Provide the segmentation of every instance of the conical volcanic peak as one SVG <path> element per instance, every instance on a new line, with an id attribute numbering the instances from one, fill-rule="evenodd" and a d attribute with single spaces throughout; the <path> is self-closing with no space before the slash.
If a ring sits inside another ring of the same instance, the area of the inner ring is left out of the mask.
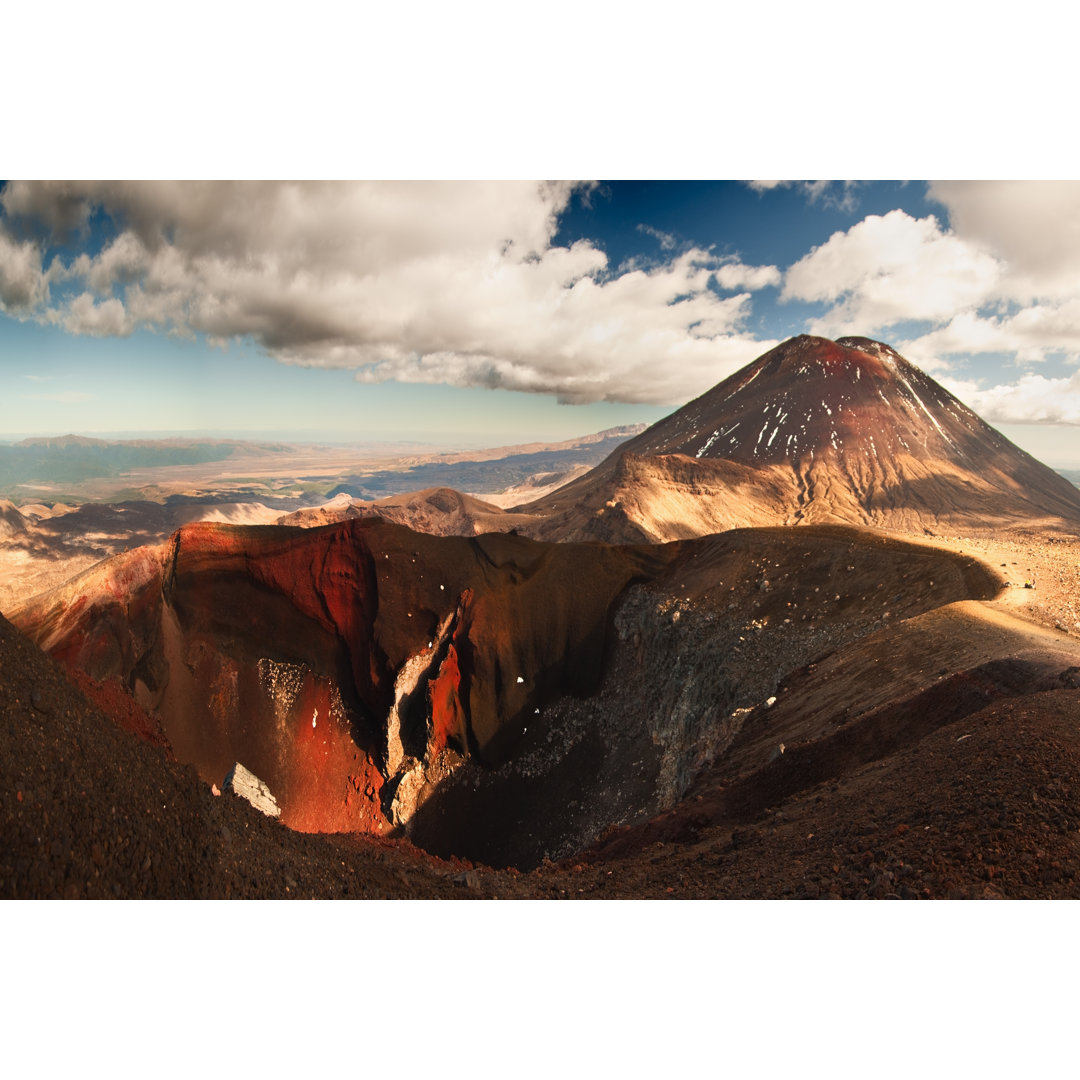
<path id="1" fill-rule="evenodd" d="M 803 335 L 783 343 L 650 430 L 632 450 L 652 454 L 681 453 L 696 459 L 719 458 L 760 465 L 825 457 L 843 461 L 908 456 L 923 459 L 941 456 L 968 459 L 989 445 L 997 449 L 1006 441 L 959 401 L 887 345 L 860 337 L 845 337 L 836 341 Z"/>
<path id="2" fill-rule="evenodd" d="M 539 503 L 518 509 L 546 514 L 538 535 L 562 539 L 669 540 L 744 526 L 834 522 L 922 532 L 942 528 L 976 530 L 1054 518 L 1080 528 L 1080 492 L 1069 482 L 1009 442 L 939 384 L 885 344 L 862 337 L 825 338 L 803 335 L 786 341 L 626 444 L 589 474 Z"/>

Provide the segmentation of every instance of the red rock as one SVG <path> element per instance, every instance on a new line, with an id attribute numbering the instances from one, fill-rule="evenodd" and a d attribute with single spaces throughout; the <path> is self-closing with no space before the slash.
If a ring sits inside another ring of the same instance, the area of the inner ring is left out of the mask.
<path id="1" fill-rule="evenodd" d="M 421 700 L 426 715 L 407 752 L 432 762 L 446 751 L 496 764 L 514 754 L 524 722 L 550 693 L 588 693 L 598 682 L 610 608 L 628 582 L 658 572 L 677 551 L 541 544 L 518 536 L 429 537 L 377 520 L 351 520 L 322 528 L 246 527 L 199 523 L 183 527 L 167 545 L 120 555 L 22 608 L 14 617 L 35 640 L 78 672 L 72 677 L 121 723 L 148 739 L 154 734 L 151 712 L 159 713 L 178 759 L 195 764 L 206 782 L 216 783 L 240 760 L 274 792 L 285 824 L 300 831 L 382 833 L 390 827 L 384 811 L 386 720 L 398 671 L 410 658 L 427 653 L 441 625 L 451 618 L 451 636 Z"/>

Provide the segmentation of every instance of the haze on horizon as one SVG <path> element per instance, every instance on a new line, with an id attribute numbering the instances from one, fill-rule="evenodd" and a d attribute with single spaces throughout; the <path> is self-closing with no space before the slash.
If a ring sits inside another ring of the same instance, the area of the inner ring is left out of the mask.
<path id="1" fill-rule="evenodd" d="M 559 440 L 624 424 L 654 422 L 785 339 L 799 333 L 869 336 L 893 345 L 1012 439 L 1054 467 L 1080 467 L 1080 303 L 1073 294 L 1080 271 L 1080 184 L 1072 182 L 871 182 L 365 183 L 11 182 L 0 188 L 0 389 L 7 403 L 0 436 L 158 432 L 354 441 L 403 440 L 452 446 Z"/>

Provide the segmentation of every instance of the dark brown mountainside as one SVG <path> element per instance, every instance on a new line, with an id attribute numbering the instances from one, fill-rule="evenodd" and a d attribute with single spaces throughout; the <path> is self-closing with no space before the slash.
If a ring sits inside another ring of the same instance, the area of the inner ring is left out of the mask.
<path id="1" fill-rule="evenodd" d="M 53 656 L 97 680 L 119 679 L 141 706 L 159 714 L 176 757 L 218 785 L 237 760 L 269 784 L 287 825 L 303 831 L 385 833 L 402 829 L 431 851 L 520 866 L 578 848 L 614 822 L 634 820 L 674 805 L 698 771 L 725 748 L 751 709 L 775 693 L 786 672 L 831 648 L 952 601 L 993 595 L 995 578 L 973 560 L 840 528 L 754 530 L 659 546 L 619 547 L 597 544 L 543 544 L 519 536 L 431 537 L 377 520 L 355 520 L 315 529 L 191 525 L 166 544 L 119 555 L 14 612 L 12 621 Z"/>
<path id="2" fill-rule="evenodd" d="M 841 522 L 913 531 L 980 530 L 1028 521 L 1080 522 L 1080 490 L 1005 439 L 943 388 L 885 344 L 854 336 L 834 341 L 804 335 L 785 342 L 626 444 L 590 473 L 540 501 L 514 508 L 544 517 L 533 533 L 549 538 L 667 540 L 749 525 Z"/>
<path id="3" fill-rule="evenodd" d="M 1023 588 L 993 602 L 949 602 L 994 591 L 993 576 L 973 560 L 847 528 L 752 530 L 672 545 L 616 601 L 599 688 L 593 696 L 555 695 L 527 712 L 528 726 L 502 765 L 491 768 L 472 756 L 417 801 L 417 813 L 401 829 L 434 852 L 526 868 L 546 854 L 566 860 L 521 874 L 425 858 L 408 844 L 373 836 L 306 836 L 262 815 L 234 796 L 215 798 L 194 771 L 125 732 L 85 702 L 52 661 L 0 619 L 0 897 L 107 896 L 901 897 L 1080 896 L 1080 749 L 1075 720 L 1080 684 L 1080 652 L 1074 637 L 1032 626 L 1010 613 Z M 241 672 L 245 650 L 264 657 L 304 648 L 312 655 L 335 634 L 324 626 L 307 646 L 238 634 L 244 599 L 263 616 L 276 604 L 281 618 L 263 624 L 287 641 L 290 628 L 310 631 L 321 621 L 304 614 L 312 575 L 343 585 L 327 612 L 341 611 L 348 560 L 325 559 L 289 579 L 243 587 L 242 555 L 257 552 L 262 530 L 220 530 L 225 549 L 213 554 L 205 537 L 188 545 L 193 560 L 157 597 L 176 616 L 187 661 L 208 678 L 207 697 Z M 262 736 L 243 717 L 225 733 L 240 757 L 275 739 L 292 765 L 306 761 L 314 801 L 330 806 L 357 796 L 347 761 L 327 760 L 328 725 L 317 702 L 278 684 L 277 705 L 253 717 L 276 733 Z M 76 624 L 91 625 L 94 606 L 103 618 L 100 640 L 135 637 L 139 570 L 116 559 L 102 593 L 55 597 Z M 479 551 L 471 541 L 414 538 L 403 530 L 369 525 L 368 552 L 406 563 L 426 579 L 440 548 Z M 412 632 L 403 593 L 375 578 L 387 639 Z M 293 535 L 267 561 L 296 572 Z M 531 547 L 544 560 L 545 547 L 509 538 L 519 556 Z M 542 564 L 533 580 L 560 591 Z M 183 660 L 173 671 L 182 686 L 192 682 Z M 223 606 L 200 609 L 222 585 Z M 1063 571 L 1076 557 L 1054 544 Z M 423 718 L 439 694 L 421 694 Z M 328 681 L 312 668 L 303 679 Z"/>

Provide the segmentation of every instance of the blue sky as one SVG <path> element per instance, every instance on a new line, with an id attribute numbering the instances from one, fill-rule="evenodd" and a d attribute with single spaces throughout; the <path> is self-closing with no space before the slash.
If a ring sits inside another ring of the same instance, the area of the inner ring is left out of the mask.
<path id="1" fill-rule="evenodd" d="M 363 184 L 10 182 L 0 196 L 0 439 L 27 434 L 173 432 L 482 445 L 568 437 L 624 423 L 653 422 L 794 333 L 864 334 L 893 344 L 1021 445 L 1058 467 L 1080 467 L 1080 200 L 1080 184 L 1065 182 L 641 182 L 499 183 L 376 182 Z"/>

